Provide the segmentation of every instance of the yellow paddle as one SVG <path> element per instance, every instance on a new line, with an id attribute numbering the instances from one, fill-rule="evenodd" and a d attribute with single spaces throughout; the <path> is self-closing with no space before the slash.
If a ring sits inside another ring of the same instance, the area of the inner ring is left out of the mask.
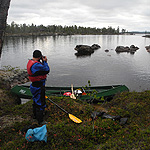
<path id="1" fill-rule="evenodd" d="M 50 99 L 46 96 L 45 97 L 45 98 L 52 102 L 54 104 L 63 111 L 68 114 L 69 114 L 69 118 L 76 123 L 81 123 L 82 121 L 78 118 L 73 115 L 68 113 L 67 111 L 62 108 L 57 104 Z"/>

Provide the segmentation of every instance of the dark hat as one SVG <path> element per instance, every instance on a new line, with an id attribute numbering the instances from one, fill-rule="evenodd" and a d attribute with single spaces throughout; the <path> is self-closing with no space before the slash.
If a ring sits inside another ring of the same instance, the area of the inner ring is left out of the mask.
<path id="1" fill-rule="evenodd" d="M 36 58 L 42 57 L 42 54 L 40 50 L 35 50 L 33 53 L 33 57 Z"/>

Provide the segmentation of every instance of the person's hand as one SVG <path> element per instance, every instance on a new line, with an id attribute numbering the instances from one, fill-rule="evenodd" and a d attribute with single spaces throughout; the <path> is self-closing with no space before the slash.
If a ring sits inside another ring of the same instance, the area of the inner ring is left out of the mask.
<path id="1" fill-rule="evenodd" d="M 42 61 L 48 62 L 47 61 L 47 57 L 46 56 L 42 56 Z"/>

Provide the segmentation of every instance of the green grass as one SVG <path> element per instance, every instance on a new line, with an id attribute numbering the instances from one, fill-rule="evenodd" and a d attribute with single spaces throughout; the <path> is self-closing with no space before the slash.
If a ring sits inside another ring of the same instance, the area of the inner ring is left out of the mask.
<path id="1" fill-rule="evenodd" d="M 104 108 L 108 111 L 107 113 L 111 115 L 119 115 L 123 117 L 128 117 L 128 122 L 124 125 L 120 125 L 118 121 L 114 121 L 110 119 L 102 119 L 101 117 L 97 117 L 94 121 L 94 133 L 93 130 L 93 123 L 91 117 L 91 112 L 96 110 L 92 105 L 82 102 L 78 100 L 73 100 L 69 98 L 59 97 L 49 97 L 59 105 L 70 113 L 84 121 L 80 124 L 76 124 L 69 118 L 67 114 L 62 111 L 51 102 L 47 101 L 47 113 L 44 119 L 48 122 L 47 126 L 48 134 L 48 138 L 47 143 L 43 142 L 35 142 L 31 143 L 26 141 L 24 135 L 19 134 L 19 132 L 24 126 L 33 124 L 32 115 L 32 100 L 23 105 L 12 104 L 10 108 L 9 102 L 5 102 L 5 105 L 2 105 L 1 110 L 1 116 L 8 115 L 14 116 L 19 116 L 23 119 L 14 122 L 14 123 L 1 129 L 0 136 L 0 146 L 2 150 L 27 149 L 35 150 L 33 149 L 42 150 L 48 149 L 53 150 L 92 150 L 109 150 L 107 149 L 116 150 L 149 150 L 150 148 L 150 96 L 150 91 L 146 91 L 144 92 L 128 92 L 119 94 L 115 96 L 113 100 L 103 105 Z M 6 109 L 9 108 L 9 111 Z"/>

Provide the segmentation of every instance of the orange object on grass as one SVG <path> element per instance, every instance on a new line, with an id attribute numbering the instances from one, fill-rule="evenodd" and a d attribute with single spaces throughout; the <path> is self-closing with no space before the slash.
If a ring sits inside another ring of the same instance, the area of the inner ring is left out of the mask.
<path id="1" fill-rule="evenodd" d="M 82 94 L 83 95 L 87 95 L 84 91 Z"/>

